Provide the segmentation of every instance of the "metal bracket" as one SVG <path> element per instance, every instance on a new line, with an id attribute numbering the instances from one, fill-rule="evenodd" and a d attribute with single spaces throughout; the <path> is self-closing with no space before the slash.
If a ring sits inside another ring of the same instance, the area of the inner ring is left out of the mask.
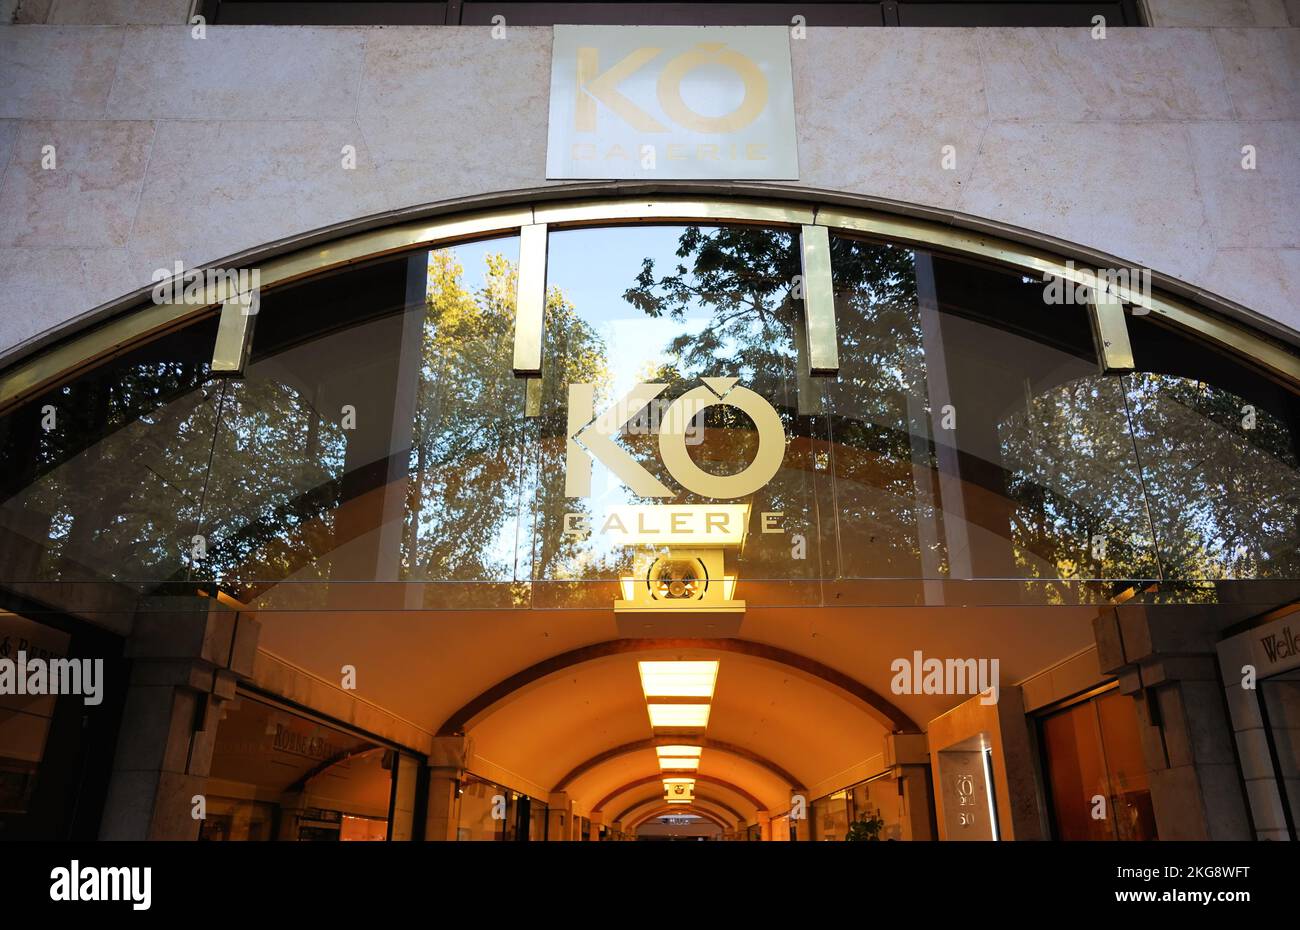
<path id="1" fill-rule="evenodd" d="M 810 375 L 835 375 L 839 370 L 837 335 L 828 227 L 820 225 L 802 225 L 801 230 L 801 266 L 804 303 L 804 322 L 806 329 L 809 371 Z"/>
<path id="2" fill-rule="evenodd" d="M 541 375 L 546 285 L 548 228 L 546 224 L 523 225 L 520 232 L 513 367 L 516 376 L 537 377 Z"/>
<path id="3" fill-rule="evenodd" d="M 210 369 L 212 374 L 239 377 L 243 375 L 251 343 L 259 296 L 256 292 L 226 297 L 223 301 Z"/>
<path id="4" fill-rule="evenodd" d="M 1101 374 L 1122 374 L 1136 370 L 1123 306 L 1116 298 L 1097 287 L 1092 289 L 1092 298 L 1089 303 L 1089 313 Z"/>
<path id="5" fill-rule="evenodd" d="M 541 377 L 527 377 L 525 381 L 525 418 L 535 418 L 542 415 L 542 407 L 543 384 Z"/>

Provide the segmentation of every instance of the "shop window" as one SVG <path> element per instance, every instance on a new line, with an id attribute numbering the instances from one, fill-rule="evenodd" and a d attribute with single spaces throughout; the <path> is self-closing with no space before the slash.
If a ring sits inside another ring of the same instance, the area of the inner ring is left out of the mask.
<path id="1" fill-rule="evenodd" d="M 464 841 L 525 841 L 546 839 L 547 806 L 538 800 L 477 776 L 468 775 L 458 787 L 459 813 L 457 839 Z"/>
<path id="2" fill-rule="evenodd" d="M 1300 811 L 1300 669 L 1268 677 L 1259 681 L 1259 692 L 1267 714 L 1267 721 L 1270 732 L 1276 769 L 1283 789 L 1286 793 L 1285 802 L 1290 812 L 1293 826 L 1296 813 Z"/>
<path id="3" fill-rule="evenodd" d="M 210 841 L 268 841 L 274 839 L 276 805 L 271 803 L 229 798 L 211 797 L 207 803 L 207 815 L 200 823 L 199 839 Z"/>
<path id="4" fill-rule="evenodd" d="M 1046 777 L 1056 838 L 1071 840 L 1157 840 L 1148 774 L 1142 755 L 1134 699 L 1113 689 L 1101 695 L 1081 701 L 1039 719 Z"/>
<path id="5" fill-rule="evenodd" d="M 850 804 L 846 791 L 840 791 L 812 803 L 811 827 L 812 839 L 820 841 L 830 841 L 843 840 L 848 830 L 848 825 L 851 818 L 849 810 Z"/>
<path id="6" fill-rule="evenodd" d="M 212 840 L 310 840 L 314 841 L 383 840 L 388 839 L 394 774 L 400 754 L 358 734 L 340 729 L 241 693 L 220 723 L 211 765 L 207 797 L 209 818 L 201 825 L 200 838 Z"/>
<path id="7" fill-rule="evenodd" d="M 98 834 L 125 689 L 126 665 L 121 659 L 122 640 L 74 619 L 33 610 L 26 616 L 0 608 L 0 657 L 14 674 L 20 651 L 28 663 L 77 662 L 84 673 L 86 660 L 103 664 L 89 668 L 93 678 L 78 677 L 84 693 L 51 695 L 17 693 L 11 684 L 0 697 L 0 841 L 26 839 L 46 840 L 93 839 Z M 17 601 L 0 593 L 0 602 Z"/>

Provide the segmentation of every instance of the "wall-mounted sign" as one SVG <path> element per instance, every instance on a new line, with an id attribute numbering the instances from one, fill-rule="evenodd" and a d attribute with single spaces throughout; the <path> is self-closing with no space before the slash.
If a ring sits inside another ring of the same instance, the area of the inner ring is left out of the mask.
<path id="1" fill-rule="evenodd" d="M 798 179 L 798 171 L 789 40 L 785 27 L 557 26 L 554 30 L 547 169 L 548 179 Z"/>
<path id="2" fill-rule="evenodd" d="M 1283 618 L 1250 631 L 1250 638 L 1258 677 L 1266 677 L 1300 667 L 1300 619 L 1294 613 Z"/>

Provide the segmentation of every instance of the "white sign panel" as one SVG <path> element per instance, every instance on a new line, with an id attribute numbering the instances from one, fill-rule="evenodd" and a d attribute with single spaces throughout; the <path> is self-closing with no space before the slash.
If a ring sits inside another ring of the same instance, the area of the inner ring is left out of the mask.
<path id="1" fill-rule="evenodd" d="M 547 174 L 552 179 L 799 179 L 788 31 L 782 27 L 571 26 L 554 26 Z"/>

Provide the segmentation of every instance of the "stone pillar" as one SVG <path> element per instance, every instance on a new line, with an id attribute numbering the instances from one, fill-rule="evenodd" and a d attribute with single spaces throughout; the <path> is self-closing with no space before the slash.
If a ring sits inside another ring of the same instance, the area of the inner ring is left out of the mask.
<path id="1" fill-rule="evenodd" d="M 222 706 L 234 697 L 237 682 L 251 677 L 260 626 L 250 615 L 230 610 L 215 599 L 199 597 L 168 597 L 142 600 L 124 653 L 133 662 L 101 827 L 101 840 L 192 840 L 198 838 L 200 822 L 192 816 L 195 796 L 204 796 Z"/>
<path id="2" fill-rule="evenodd" d="M 987 692 L 969 699 L 930 721 L 927 728 L 938 839 L 991 839 L 995 826 L 987 804 L 990 789 L 996 810 L 996 837 L 1007 840 L 1035 840 L 1047 838 L 1046 811 L 1038 784 L 1038 775 L 1021 688 L 1004 684 L 997 691 L 997 703 L 985 704 Z M 990 785 L 984 769 L 986 751 L 992 776 Z M 967 790 L 974 784 L 975 795 L 961 794 L 963 781 Z"/>
<path id="3" fill-rule="evenodd" d="M 590 821 L 589 830 L 587 839 L 590 841 L 600 841 L 601 814 L 593 812 Z"/>
<path id="4" fill-rule="evenodd" d="M 552 841 L 566 841 L 572 838 L 573 824 L 573 815 L 572 804 L 566 792 L 550 794 L 548 801 L 548 813 L 547 840 Z"/>
<path id="5" fill-rule="evenodd" d="M 469 749 L 465 736 L 446 737 L 434 737 L 429 757 L 429 784 L 425 831 L 425 841 L 453 841 L 458 839 L 459 821 L 459 790 L 465 771 L 466 761 Z"/>
<path id="6" fill-rule="evenodd" d="M 770 813 L 766 811 L 758 811 L 756 815 L 758 824 L 760 829 L 760 840 L 765 841 L 769 841 L 773 840 Z"/>
<path id="7" fill-rule="evenodd" d="M 899 786 L 903 802 L 903 814 L 900 825 L 900 840 L 932 840 L 936 837 L 933 787 L 927 734 L 913 734 L 885 734 L 883 752 L 886 768 L 890 769 Z"/>
<path id="8" fill-rule="evenodd" d="M 1135 700 L 1159 838 L 1163 840 L 1243 840 L 1252 838 L 1217 665 L 1216 643 L 1222 619 L 1210 611 L 1194 607 L 1156 607 L 1138 605 L 1107 608 L 1093 622 L 1101 670 L 1119 677 L 1120 690 Z"/>

